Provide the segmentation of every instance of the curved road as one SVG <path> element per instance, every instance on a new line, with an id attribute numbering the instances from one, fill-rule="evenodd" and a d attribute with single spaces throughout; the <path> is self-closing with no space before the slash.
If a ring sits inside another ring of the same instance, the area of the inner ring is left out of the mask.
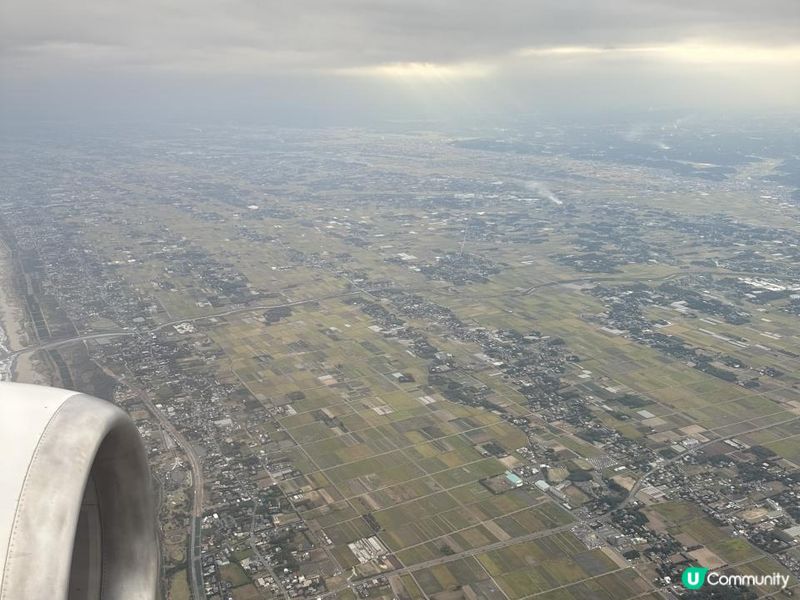
<path id="1" fill-rule="evenodd" d="M 206 596 L 203 582 L 201 556 L 201 537 L 202 519 L 204 508 L 204 477 L 201 463 L 192 445 L 175 427 L 169 420 L 152 402 L 145 390 L 130 383 L 128 378 L 121 377 L 105 367 L 101 367 L 104 372 L 135 393 L 139 399 L 167 433 L 172 436 L 176 443 L 186 455 L 191 467 L 193 492 L 192 497 L 192 516 L 190 532 L 188 564 L 188 577 L 193 600 L 204 600 Z"/>
<path id="2" fill-rule="evenodd" d="M 195 323 L 203 320 L 239 314 L 303 305 L 330 299 L 358 295 L 371 290 L 357 290 L 357 291 L 334 294 L 303 300 L 273 305 L 243 306 L 214 313 L 182 319 L 172 320 L 149 329 L 136 330 L 126 329 L 98 332 L 57 340 L 52 340 L 27 346 L 18 350 L 12 351 L 0 352 L 0 359 L 15 358 L 21 355 L 41 350 L 50 350 L 69 344 L 100 339 L 110 339 L 118 337 L 133 336 L 152 334 L 169 327 L 183 323 Z"/>

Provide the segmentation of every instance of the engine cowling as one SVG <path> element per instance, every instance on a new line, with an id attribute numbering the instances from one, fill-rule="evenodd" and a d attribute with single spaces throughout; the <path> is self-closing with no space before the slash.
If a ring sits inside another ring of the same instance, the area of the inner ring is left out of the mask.
<path id="1" fill-rule="evenodd" d="M 83 394 L 32 385 L 0 383 L 0 545 L 4 545 L 4 560 L 0 561 L 0 600 L 155 600 L 157 595 L 158 552 L 150 474 L 146 455 L 138 430 L 127 415 L 112 404 Z"/>

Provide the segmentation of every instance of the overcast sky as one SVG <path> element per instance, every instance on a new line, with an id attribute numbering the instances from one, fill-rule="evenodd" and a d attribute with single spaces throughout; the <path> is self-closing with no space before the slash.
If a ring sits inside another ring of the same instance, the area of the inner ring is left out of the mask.
<path id="1" fill-rule="evenodd" d="M 383 109 L 387 118 L 402 118 L 404 110 L 431 114 L 482 110 L 527 111 L 552 107 L 612 109 L 663 107 L 760 110 L 790 109 L 800 105 L 800 0 L 261 0 L 1 0 L 0 7 L 0 93 L 7 106 L 65 115 L 103 107 L 109 111 L 148 107 L 148 111 L 184 106 L 201 116 L 203 112 L 283 110 L 331 113 Z"/>

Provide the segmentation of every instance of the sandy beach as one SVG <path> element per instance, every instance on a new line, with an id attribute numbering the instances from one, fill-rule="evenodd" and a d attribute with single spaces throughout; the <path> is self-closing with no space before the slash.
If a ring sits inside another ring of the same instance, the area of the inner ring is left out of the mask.
<path id="1" fill-rule="evenodd" d="M 16 351 L 24 348 L 24 332 L 22 326 L 23 312 L 16 299 L 11 276 L 11 266 L 7 248 L 0 242 L 0 326 L 3 330 L 4 336 L 0 332 L 0 341 L 5 337 L 6 341 L 5 345 L 9 351 Z"/>
<path id="2" fill-rule="evenodd" d="M 0 381 L 11 380 L 30 383 L 42 383 L 43 377 L 36 371 L 34 355 L 26 354 L 20 355 L 14 359 L 2 358 L 7 353 L 23 349 L 27 343 L 26 336 L 23 327 L 24 314 L 16 296 L 12 284 L 10 261 L 7 248 L 0 242 Z"/>
<path id="3" fill-rule="evenodd" d="M 15 363 L 12 365 L 11 378 L 14 382 L 44 385 L 53 385 L 51 380 L 48 376 L 41 374 L 48 371 L 42 367 L 37 357 L 39 353 L 36 352 L 22 354 L 18 356 Z"/>

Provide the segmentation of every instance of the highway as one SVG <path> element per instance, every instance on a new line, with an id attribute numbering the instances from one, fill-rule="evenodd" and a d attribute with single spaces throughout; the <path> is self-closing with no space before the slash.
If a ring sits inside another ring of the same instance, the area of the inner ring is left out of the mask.
<path id="1" fill-rule="evenodd" d="M 204 507 L 204 477 L 201 463 L 192 445 L 175 427 L 167 418 L 152 402 L 146 391 L 139 387 L 131 384 L 133 377 L 124 378 L 104 367 L 101 367 L 105 373 L 120 382 L 125 387 L 133 391 L 166 432 L 171 435 L 188 459 L 192 473 L 192 515 L 188 548 L 188 578 L 193 600 L 205 600 L 205 588 L 203 582 L 201 552 L 202 519 Z"/>
<path id="2" fill-rule="evenodd" d="M 202 517 L 193 517 L 190 531 L 189 554 L 187 558 L 189 587 L 190 585 L 191 595 L 194 600 L 203 600 L 206 598 L 203 578 L 201 545 Z"/>
<path id="3" fill-rule="evenodd" d="M 126 330 L 121 330 L 117 331 L 102 332 L 90 334 L 35 344 L 26 347 L 12 352 L 0 352 L 0 359 L 15 358 L 21 355 L 42 350 L 51 350 L 63 346 L 75 343 L 101 339 L 107 339 L 125 336 L 136 336 L 138 332 Z"/>
<path id="4" fill-rule="evenodd" d="M 201 463 L 192 445 L 151 401 L 148 395 L 142 390 L 128 386 L 136 391 L 139 397 L 148 410 L 158 421 L 162 428 L 170 434 L 187 457 L 191 465 L 193 490 L 192 515 L 189 544 L 188 567 L 190 588 L 193 600 L 204 600 L 206 596 L 203 582 L 201 552 L 202 521 L 204 506 L 204 478 Z"/>
<path id="5" fill-rule="evenodd" d="M 199 316 L 173 320 L 158 325 L 150 329 L 137 330 L 125 329 L 99 332 L 33 344 L 12 352 L 10 351 L 0 352 L 0 360 L 17 357 L 24 354 L 42 350 L 52 350 L 66 345 L 94 340 L 154 334 L 164 329 L 183 323 L 194 323 L 209 319 L 253 312 L 259 312 L 273 309 L 286 308 L 332 299 L 358 295 L 370 291 L 360 289 L 356 291 L 327 295 L 314 298 L 272 305 L 244 306 Z"/>

